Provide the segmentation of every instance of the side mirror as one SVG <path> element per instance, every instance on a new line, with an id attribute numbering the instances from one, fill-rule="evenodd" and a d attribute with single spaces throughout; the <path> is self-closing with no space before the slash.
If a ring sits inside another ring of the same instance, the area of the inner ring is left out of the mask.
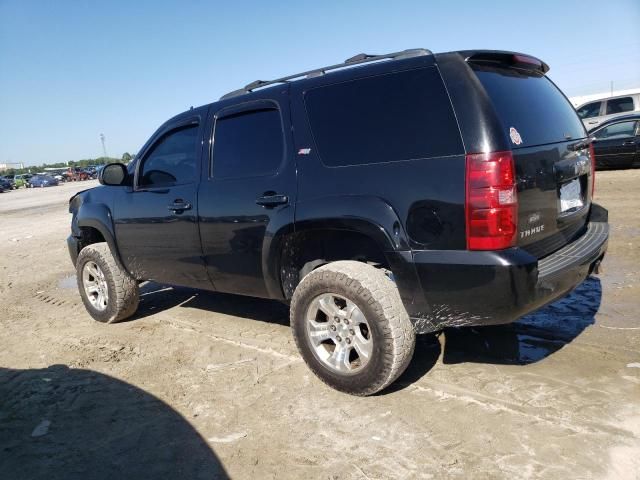
<path id="1" fill-rule="evenodd" d="M 109 164 L 102 168 L 98 176 L 99 183 L 103 185 L 112 186 L 118 186 L 123 185 L 126 179 L 128 174 L 127 169 L 125 165 L 121 163 L 113 163 Z"/>

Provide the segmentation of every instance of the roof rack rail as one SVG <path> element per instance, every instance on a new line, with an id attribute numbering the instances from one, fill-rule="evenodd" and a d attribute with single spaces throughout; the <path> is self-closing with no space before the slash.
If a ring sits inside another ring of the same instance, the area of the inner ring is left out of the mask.
<path id="1" fill-rule="evenodd" d="M 268 81 L 256 80 L 248 84 L 242 88 L 228 93 L 219 98 L 222 100 L 231 98 L 249 93 L 257 89 L 271 85 L 281 83 L 285 83 L 298 78 L 305 77 L 310 78 L 322 75 L 329 71 L 350 67 L 355 65 L 389 59 L 397 60 L 422 56 L 432 55 L 431 50 L 420 48 L 415 49 L 409 49 L 393 53 L 378 55 L 371 55 L 362 53 L 349 58 L 342 63 L 303 72 Z"/>

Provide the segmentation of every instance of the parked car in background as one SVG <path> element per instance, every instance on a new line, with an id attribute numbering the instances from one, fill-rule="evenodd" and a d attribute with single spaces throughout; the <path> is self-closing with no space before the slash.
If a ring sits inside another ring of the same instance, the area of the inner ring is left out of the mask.
<path id="1" fill-rule="evenodd" d="M 606 98 L 588 102 L 580 106 L 576 109 L 579 116 L 588 130 L 595 128 L 604 122 L 615 117 L 625 115 L 635 111 L 640 111 L 640 94 L 631 94 L 627 95 Z"/>
<path id="2" fill-rule="evenodd" d="M 64 174 L 67 181 L 82 181 L 87 180 L 91 177 L 86 171 L 78 167 L 69 167 Z"/>
<path id="3" fill-rule="evenodd" d="M 43 174 L 39 174 L 33 176 L 28 182 L 31 187 L 40 187 L 57 186 L 58 182 L 55 178 L 50 175 Z"/>
<path id="4" fill-rule="evenodd" d="M 627 168 L 640 166 L 640 113 L 613 118 L 603 123 L 597 127 L 588 131 L 593 140 L 593 145 L 596 158 L 596 165 L 597 169 L 613 168 Z"/>
<path id="5" fill-rule="evenodd" d="M 95 166 L 88 166 L 84 168 L 84 171 L 88 174 L 90 179 L 94 179 L 97 178 L 98 171 Z"/>
<path id="6" fill-rule="evenodd" d="M 4 190 L 10 190 L 14 188 L 13 181 L 10 179 L 3 176 L 0 176 L 0 187 Z"/>
<path id="7" fill-rule="evenodd" d="M 32 176 L 31 174 L 19 174 L 14 176 L 14 188 L 30 187 L 29 180 Z"/>

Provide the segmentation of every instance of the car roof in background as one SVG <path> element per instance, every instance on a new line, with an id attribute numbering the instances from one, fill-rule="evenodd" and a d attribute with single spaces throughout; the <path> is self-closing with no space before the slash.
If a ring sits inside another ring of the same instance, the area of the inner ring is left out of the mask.
<path id="1" fill-rule="evenodd" d="M 584 102 L 576 107 L 576 111 L 577 110 L 581 108 L 586 105 L 593 103 L 600 102 L 608 100 L 612 100 L 621 98 L 637 96 L 640 95 L 640 93 L 638 92 L 634 92 L 632 93 L 623 94 L 612 96 L 604 96 L 600 98 L 595 98 L 591 100 L 587 101 Z"/>

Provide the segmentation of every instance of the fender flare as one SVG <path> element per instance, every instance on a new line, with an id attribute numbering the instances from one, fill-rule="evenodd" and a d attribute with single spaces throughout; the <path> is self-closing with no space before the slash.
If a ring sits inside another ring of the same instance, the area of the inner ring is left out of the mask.
<path id="1" fill-rule="evenodd" d="M 78 227 L 88 227 L 96 229 L 102 236 L 105 240 L 115 260 L 119 263 L 120 267 L 124 269 L 124 265 L 121 258 L 115 239 L 115 234 L 111 212 L 105 204 L 99 203 L 83 203 L 78 209 L 76 217 L 76 223 Z M 79 232 L 74 232 L 74 235 L 79 234 Z"/>
<path id="2" fill-rule="evenodd" d="M 366 235 L 373 239 L 384 252 L 410 249 L 409 243 L 403 227 L 398 215 L 392 207 L 380 197 L 373 196 L 343 195 L 339 196 L 324 197 L 308 201 L 298 202 L 296 209 L 295 230 L 300 231 L 314 229 L 331 229 L 355 231 Z"/>
<path id="3" fill-rule="evenodd" d="M 388 203 L 379 197 L 369 196 L 344 195 L 340 196 L 324 197 L 296 203 L 295 224 L 284 225 L 275 231 L 263 249 L 263 269 L 267 289 L 272 298 L 284 298 L 280 274 L 281 252 L 287 248 L 287 239 L 292 237 L 288 234 L 319 230 L 342 230 L 356 232 L 366 235 L 378 245 L 385 256 L 391 268 L 403 302 L 408 309 L 416 303 L 425 304 L 424 296 L 413 261 L 408 239 L 398 215 Z"/>

